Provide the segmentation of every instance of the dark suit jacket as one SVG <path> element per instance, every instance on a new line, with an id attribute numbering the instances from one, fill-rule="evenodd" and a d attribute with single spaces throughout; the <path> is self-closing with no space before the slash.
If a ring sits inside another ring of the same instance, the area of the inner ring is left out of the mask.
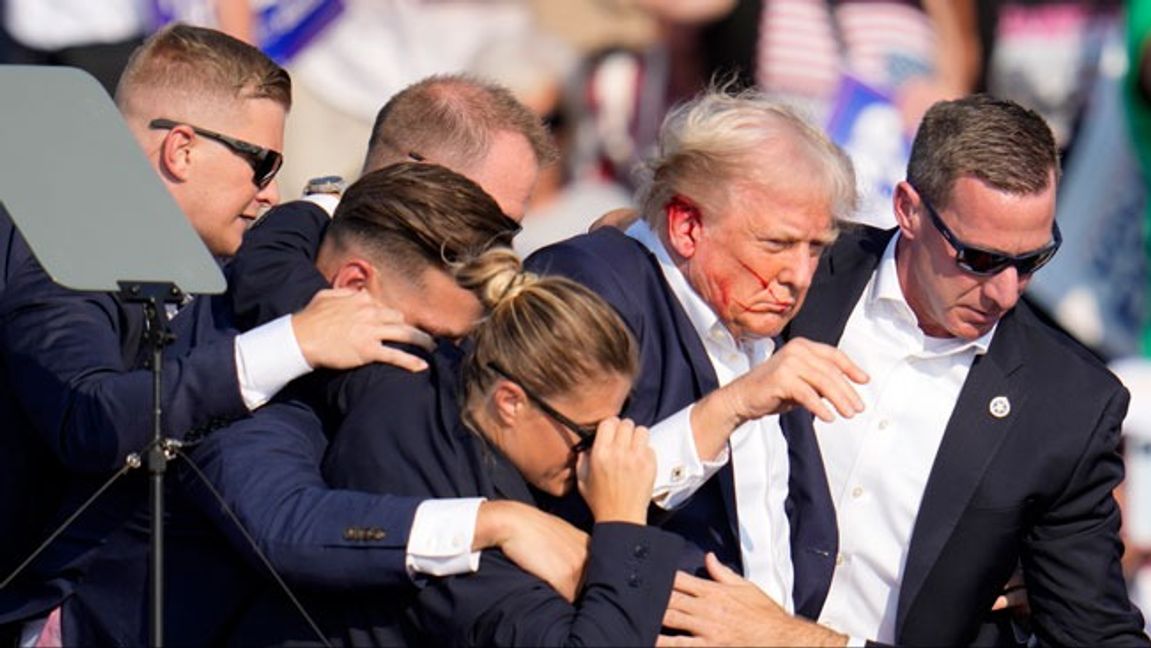
<path id="1" fill-rule="evenodd" d="M 582 594 L 576 606 L 569 604 L 544 582 L 519 569 L 498 551 L 485 551 L 478 573 L 431 580 L 413 596 L 364 601 L 364 596 L 325 597 L 321 607 L 346 628 L 340 640 L 388 643 L 406 641 L 436 645 L 651 645 L 655 641 L 671 588 L 680 540 L 656 528 L 624 524 L 599 524 L 594 528 Z M 422 497 L 484 497 L 536 504 L 535 495 L 511 464 L 460 421 L 457 396 L 460 350 L 446 342 L 430 358 L 431 369 L 417 374 L 384 365 L 365 366 L 332 383 L 331 402 L 344 420 L 325 460 L 325 476 L 333 486 Z M 405 631 L 399 632 L 399 613 L 406 610 Z"/>
<path id="2" fill-rule="evenodd" d="M 706 395 L 719 385 L 714 370 L 696 331 L 663 277 L 658 261 L 643 245 L 610 227 L 539 250 L 526 261 L 531 271 L 564 275 L 590 287 L 618 311 L 640 344 L 640 371 L 624 415 L 646 425 L 657 423 Z M 788 508 L 795 575 L 794 599 L 796 612 L 812 618 L 818 616 L 830 582 L 836 548 L 834 510 L 826 487 L 826 480 L 810 426 L 795 434 L 787 416 L 781 421 L 789 446 L 790 472 Z M 664 522 L 663 527 L 680 534 L 703 551 L 713 551 L 728 564 L 740 565 L 740 550 L 732 475 L 730 463 L 692 497 L 691 501 Z M 690 570 L 698 565 L 684 564 Z"/>
<path id="3" fill-rule="evenodd" d="M 1043 644 L 1078 645 L 1147 644 L 1140 616 L 1129 603 L 1120 567 L 1119 512 L 1110 493 L 1124 475 L 1116 448 L 1129 397 L 1118 381 L 1081 346 L 1040 322 L 1024 302 L 1001 320 L 987 354 L 977 357 L 960 393 L 929 476 L 907 555 L 896 619 L 896 642 L 913 645 L 956 645 L 973 642 L 993 602 L 1018 562 L 1022 561 L 1036 635 Z M 822 261 L 804 308 L 785 334 L 836 344 L 850 315 L 893 233 L 863 228 L 843 235 Z M 989 413 L 989 401 L 1003 394 L 1011 403 L 1010 415 L 999 419 Z"/>
<path id="4" fill-rule="evenodd" d="M 24 473 L 23 482 L 2 497 L 34 499 L 34 510 L 62 520 L 119 467 L 130 452 L 142 450 L 151 435 L 151 373 L 143 367 L 143 309 L 104 294 L 70 291 L 55 285 L 33 260 L 14 269 L 0 303 L 0 365 L 5 383 L 3 394 L 4 435 L 30 452 L 38 452 L 37 470 Z M 146 592 L 147 515 L 145 478 L 140 470 L 122 479 L 36 561 L 22 582 L 0 590 L 0 625 L 40 614 L 65 601 L 66 629 L 74 632 L 68 641 L 134 643 L 146 641 L 142 592 Z M 177 438 L 216 426 L 225 419 L 247 415 L 236 380 L 233 340 L 223 299 L 198 298 L 171 321 L 177 341 L 166 349 L 163 377 L 164 434 Z M 203 525 L 189 517 L 187 526 L 169 526 L 169 581 L 187 577 L 198 582 L 232 582 L 232 559 L 209 541 L 193 563 L 179 561 L 183 531 L 196 536 Z M 230 591 L 198 609 L 170 595 L 170 634 L 188 641 L 209 640 L 215 602 L 225 606 L 233 594 L 240 596 L 243 588 L 229 585 Z M 46 535 L 42 519 L 12 519 L 11 526 L 40 541 Z M 172 500 L 170 510 L 177 511 L 181 503 Z"/>
<path id="5" fill-rule="evenodd" d="M 404 564 L 408 533 L 421 498 L 371 494 L 330 488 L 323 480 L 320 467 L 329 443 L 322 422 L 312 409 L 298 400 L 279 398 L 245 418 L 211 434 L 189 452 L 189 458 L 214 487 L 280 575 L 292 586 L 336 589 L 412 585 Z M 177 466 L 183 491 L 259 572 L 265 571 L 248 541 L 190 465 Z M 382 529 L 382 538 L 362 532 L 367 529 Z"/>
<path id="6" fill-rule="evenodd" d="M 315 267 L 316 254 L 330 218 L 325 209 L 306 201 L 294 201 L 274 207 L 253 227 L 246 233 L 240 249 L 230 264 L 229 289 L 238 326 L 244 330 L 302 309 L 318 291 L 331 286 Z"/>

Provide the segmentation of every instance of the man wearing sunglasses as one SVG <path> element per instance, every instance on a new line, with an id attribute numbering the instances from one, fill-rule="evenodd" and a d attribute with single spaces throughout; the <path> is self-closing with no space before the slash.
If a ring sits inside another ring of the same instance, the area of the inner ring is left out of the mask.
<path id="1" fill-rule="evenodd" d="M 1015 638 L 1009 611 L 988 612 L 1020 564 L 1030 606 L 1030 628 L 1041 645 L 1148 645 L 1140 616 L 1129 602 L 1120 566 L 1119 513 L 1111 494 L 1124 475 L 1116 448 L 1130 396 L 1117 379 L 1080 345 L 1048 326 L 1020 298 L 1031 278 L 1057 251 L 1062 237 L 1054 220 L 1059 161 L 1051 131 L 1038 115 L 1015 104 L 983 95 L 936 104 L 927 112 L 913 144 L 906 181 L 897 185 L 893 201 L 898 228 L 884 232 L 868 228 L 845 232 L 821 262 L 808 301 L 785 334 L 836 345 L 872 377 L 858 389 L 865 410 L 855 418 L 813 422 L 835 507 L 839 537 L 834 571 L 819 620 L 824 625 L 855 637 L 908 645 L 958 645 Z M 721 621 L 703 601 L 738 591 L 758 601 L 760 613 L 742 617 L 735 643 L 770 644 L 793 623 L 732 578 L 726 588 L 686 581 L 670 607 L 685 616 L 672 624 L 714 641 Z"/>
<path id="2" fill-rule="evenodd" d="M 3 452 L 0 473 L 28 475 L 29 456 L 51 455 L 19 490 L 10 487 L 0 495 L 0 567 L 4 577 L 60 522 L 151 439 L 152 378 L 142 355 L 145 322 L 141 305 L 122 303 L 113 296 L 73 291 L 56 286 L 35 262 L 14 269 L 4 290 L 0 356 L 5 383 L 0 411 L 7 439 L 19 439 L 29 454 Z M 212 30 L 177 25 L 155 34 L 132 56 L 116 92 L 116 103 L 145 156 L 210 252 L 223 260 L 235 254 L 248 223 L 278 199 L 273 179 L 279 163 L 285 117 L 291 102 L 288 74 L 254 47 Z M 422 362 L 380 341 L 427 342 L 427 337 L 366 296 L 350 291 L 326 291 L 304 308 L 258 330 L 239 335 L 230 327 L 226 299 L 202 297 L 169 314 L 176 342 L 167 347 L 162 380 L 166 437 L 180 439 L 206 432 L 257 409 L 289 381 L 315 367 L 345 368 L 373 361 L 393 362 L 416 369 Z M 0 589 L 0 625 L 16 623 L 27 641 L 50 640 L 58 629 L 68 644 L 141 644 L 147 639 L 141 594 L 146 588 L 148 542 L 140 517 L 147 517 L 145 478 L 136 471 L 110 489 L 15 582 Z M 224 586 L 239 563 L 210 543 L 192 560 L 180 560 L 180 534 L 169 528 L 169 579 L 186 585 L 181 591 L 196 600 L 196 615 L 169 615 L 168 631 L 188 643 L 210 643 L 229 606 L 243 597 L 243 589 Z M 168 608 L 193 608 L 172 596 Z M 206 595 L 217 586 L 229 593 Z"/>

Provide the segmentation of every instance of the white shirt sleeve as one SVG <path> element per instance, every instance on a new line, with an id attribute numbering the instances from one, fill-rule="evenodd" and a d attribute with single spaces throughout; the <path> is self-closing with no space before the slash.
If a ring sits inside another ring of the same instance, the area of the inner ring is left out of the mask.
<path id="1" fill-rule="evenodd" d="M 713 475 L 730 460 L 730 449 L 726 446 L 713 461 L 702 461 L 695 444 L 691 424 L 692 404 L 650 428 L 650 444 L 656 454 L 657 470 L 653 493 L 653 502 L 662 508 L 669 510 L 682 505 Z"/>
<path id="2" fill-rule="evenodd" d="M 405 564 L 410 574 L 422 574 L 432 576 L 447 576 L 478 571 L 481 552 L 470 550 L 474 539 L 479 508 L 485 498 L 426 499 L 417 508 L 409 535 Z"/>
<path id="3" fill-rule="evenodd" d="M 254 410 L 266 403 L 281 389 L 294 379 L 311 371 L 295 336 L 291 323 L 291 315 L 286 315 L 237 336 L 234 349 L 238 380 L 243 400 L 249 410 Z"/>

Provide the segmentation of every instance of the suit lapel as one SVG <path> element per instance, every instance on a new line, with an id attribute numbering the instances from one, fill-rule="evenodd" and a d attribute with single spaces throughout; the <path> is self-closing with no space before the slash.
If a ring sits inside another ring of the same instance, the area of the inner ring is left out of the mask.
<path id="1" fill-rule="evenodd" d="M 925 580 L 971 499 L 989 464 L 1014 423 L 1015 416 L 995 417 L 990 410 L 991 400 L 1005 395 L 1017 413 L 1025 395 L 1022 386 L 1011 378 L 1022 364 L 1021 335 L 1014 313 L 1010 313 L 1001 320 L 987 355 L 977 356 L 962 388 L 935 459 L 918 512 L 903 574 L 896 621 L 896 640 L 900 640 L 908 612 L 921 591 Z"/>
<path id="2" fill-rule="evenodd" d="M 717 376 L 702 341 L 679 303 L 675 299 L 677 326 L 686 333 L 678 337 L 683 343 L 693 371 L 697 399 L 717 389 L 719 385 Z M 733 468 L 730 461 L 715 475 L 720 489 L 730 532 L 736 540 L 740 538 Z"/>

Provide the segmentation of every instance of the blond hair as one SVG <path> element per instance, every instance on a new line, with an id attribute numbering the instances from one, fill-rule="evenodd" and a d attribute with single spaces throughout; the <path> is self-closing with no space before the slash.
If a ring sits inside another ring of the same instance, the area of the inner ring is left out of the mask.
<path id="1" fill-rule="evenodd" d="M 665 208 L 675 195 L 708 196 L 720 201 L 732 182 L 746 182 L 772 189 L 784 188 L 799 164 L 804 170 L 813 169 L 816 176 L 803 179 L 821 182 L 834 218 L 838 221 L 851 215 L 857 204 L 854 169 L 848 156 L 821 132 L 788 107 L 771 100 L 755 89 L 732 93 L 723 87 L 714 87 L 670 111 L 661 126 L 656 151 L 646 163 L 638 194 L 641 215 L 657 231 L 664 222 Z"/>
<path id="2" fill-rule="evenodd" d="M 637 346 L 625 323 L 611 306 L 584 286 L 566 278 L 555 276 L 539 276 L 523 271 L 519 258 L 509 249 L 494 248 L 455 270 L 456 279 L 461 286 L 474 290 L 489 312 L 472 333 L 472 346 L 464 367 L 465 403 L 474 404 L 488 391 L 496 376 L 490 367 L 495 364 L 522 383 L 523 387 L 542 397 L 564 393 L 613 372 L 634 379 L 638 365 Z"/>

